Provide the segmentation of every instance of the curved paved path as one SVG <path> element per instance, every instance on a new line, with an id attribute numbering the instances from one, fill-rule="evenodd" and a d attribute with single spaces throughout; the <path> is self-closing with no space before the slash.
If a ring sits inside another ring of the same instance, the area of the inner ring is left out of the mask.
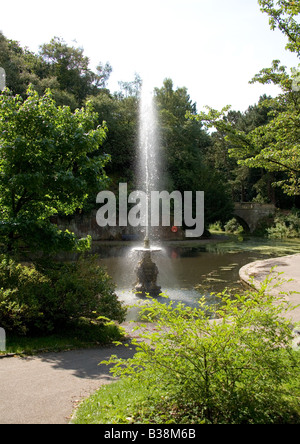
<path id="1" fill-rule="evenodd" d="M 240 276 L 241 280 L 257 288 L 259 287 L 261 283 L 270 273 L 272 268 L 275 267 L 274 273 L 284 273 L 278 277 L 290 282 L 286 282 L 271 291 L 271 293 L 277 295 L 281 292 L 286 292 L 288 301 L 295 307 L 300 303 L 300 294 L 294 292 L 300 292 L 300 254 L 296 254 L 289 256 L 257 261 L 244 266 L 240 271 Z M 300 322 L 300 306 L 292 310 L 288 315 L 292 322 Z M 275 278 L 274 283 L 277 282 Z"/>
<path id="2" fill-rule="evenodd" d="M 111 355 L 115 354 L 123 358 L 133 357 L 134 352 L 132 348 L 123 346 L 117 347 L 113 346 L 106 348 L 49 353 L 26 358 L 14 357 L 0 359 L 0 424 L 68 424 L 71 415 L 77 402 L 90 395 L 102 385 L 112 382 L 113 378 L 109 371 L 109 367 L 105 365 L 98 366 L 100 361 L 109 359 Z"/>

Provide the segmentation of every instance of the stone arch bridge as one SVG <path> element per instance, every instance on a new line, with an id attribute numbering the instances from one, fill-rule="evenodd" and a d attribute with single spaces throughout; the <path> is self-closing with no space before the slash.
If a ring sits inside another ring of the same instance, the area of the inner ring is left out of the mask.
<path id="1" fill-rule="evenodd" d="M 248 228 L 251 233 L 255 231 L 258 226 L 259 222 L 264 219 L 275 213 L 276 209 L 275 205 L 271 204 L 262 204 L 250 202 L 243 202 L 239 203 L 235 203 L 234 207 L 234 211 L 233 215 L 244 228 Z"/>

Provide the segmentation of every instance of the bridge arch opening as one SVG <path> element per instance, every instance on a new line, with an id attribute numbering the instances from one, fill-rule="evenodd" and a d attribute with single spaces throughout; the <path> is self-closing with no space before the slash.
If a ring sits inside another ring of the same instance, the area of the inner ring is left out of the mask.
<path id="1" fill-rule="evenodd" d="M 250 233 L 251 231 L 249 226 L 247 222 L 241 217 L 235 214 L 233 216 L 242 227 L 245 233 Z"/>

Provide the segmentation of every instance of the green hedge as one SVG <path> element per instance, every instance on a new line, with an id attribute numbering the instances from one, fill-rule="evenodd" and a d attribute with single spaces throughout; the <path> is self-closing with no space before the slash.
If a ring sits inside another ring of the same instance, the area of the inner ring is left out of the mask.
<path id="1" fill-rule="evenodd" d="M 3 257 L 0 263 L 0 325 L 8 331 L 20 334 L 35 333 L 47 333 L 52 332 L 71 321 L 73 322 L 85 318 L 97 320 L 100 316 L 120 322 L 124 320 L 126 311 L 118 299 L 115 291 L 115 287 L 110 277 L 103 268 L 98 265 L 95 257 L 81 258 L 76 261 L 68 263 L 50 263 L 45 266 L 22 265 Z"/>

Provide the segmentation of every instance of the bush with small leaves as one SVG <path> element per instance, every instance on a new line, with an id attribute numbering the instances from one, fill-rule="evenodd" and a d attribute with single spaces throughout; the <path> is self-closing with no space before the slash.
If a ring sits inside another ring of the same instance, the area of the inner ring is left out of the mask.
<path id="1" fill-rule="evenodd" d="M 276 298 L 269 293 L 273 278 L 269 277 L 262 285 L 258 292 L 251 291 L 233 298 L 225 293 L 219 294 L 220 305 L 213 307 L 206 305 L 203 299 L 198 308 L 192 308 L 179 304 L 175 306 L 173 302 L 162 303 L 150 298 L 147 306 L 142 309 L 142 315 L 147 322 L 155 322 L 155 329 L 150 334 L 145 323 L 145 331 L 139 340 L 133 341 L 138 350 L 133 359 L 123 360 L 113 357 L 106 363 L 115 365 L 112 370 L 114 375 L 132 379 L 133 383 L 147 384 L 149 393 L 160 393 L 160 397 L 156 399 L 156 407 L 154 412 L 149 411 L 147 421 L 164 415 L 164 421 L 218 423 L 271 423 L 300 422 L 299 396 L 300 356 L 292 347 L 292 339 L 293 335 L 290 323 L 284 315 L 291 308 L 284 298 Z"/>

